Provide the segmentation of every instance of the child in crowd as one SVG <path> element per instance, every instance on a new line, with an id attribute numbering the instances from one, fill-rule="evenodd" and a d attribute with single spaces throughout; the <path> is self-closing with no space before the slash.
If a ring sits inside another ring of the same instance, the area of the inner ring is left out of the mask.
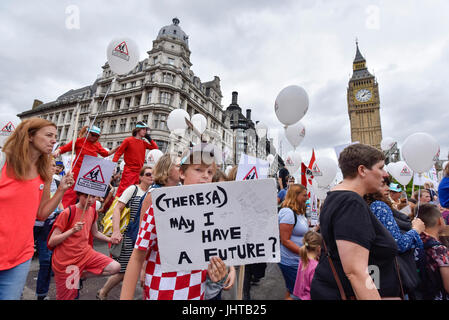
<path id="1" fill-rule="evenodd" d="M 439 233 L 444 230 L 446 226 L 440 211 L 436 205 L 430 204 L 422 204 L 418 210 L 418 215 L 425 225 L 425 231 L 420 236 L 425 249 L 417 249 L 417 265 L 421 281 L 421 293 L 424 300 L 449 300 L 449 249 L 439 241 Z"/>
<path id="2" fill-rule="evenodd" d="M 56 289 L 56 300 L 72 300 L 77 298 L 80 279 L 84 279 L 93 276 L 107 276 L 115 274 L 120 271 L 120 264 L 105 255 L 94 250 L 92 246 L 93 237 L 106 242 L 110 242 L 110 238 L 98 231 L 96 212 L 92 206 L 96 198 L 83 193 L 77 192 L 79 201 L 76 205 L 72 205 L 64 210 L 57 218 L 51 231 L 48 241 L 49 248 L 53 250 L 52 267 L 55 275 Z"/>
<path id="3" fill-rule="evenodd" d="M 301 300 L 311 300 L 310 293 L 310 289 L 316 266 L 318 265 L 318 261 L 321 249 L 322 239 L 321 235 L 319 233 L 312 231 L 308 231 L 304 236 L 303 241 L 304 245 L 300 249 L 300 260 L 299 264 L 293 293 L 295 297 L 299 298 Z"/>
<path id="4" fill-rule="evenodd" d="M 157 234 L 152 204 L 143 217 L 137 240 L 124 277 L 120 300 L 133 299 L 136 286 L 143 263 L 147 261 L 145 272 L 144 299 L 149 300 L 203 300 L 205 295 L 206 274 L 214 283 L 222 280 L 227 274 L 227 267 L 219 257 L 212 257 L 207 270 L 198 270 L 182 272 L 162 272 L 161 268 Z M 213 150 L 210 145 L 200 144 L 188 149 L 181 158 L 180 177 L 184 185 L 210 183 L 216 171 Z M 201 159 L 200 164 L 196 161 Z"/>

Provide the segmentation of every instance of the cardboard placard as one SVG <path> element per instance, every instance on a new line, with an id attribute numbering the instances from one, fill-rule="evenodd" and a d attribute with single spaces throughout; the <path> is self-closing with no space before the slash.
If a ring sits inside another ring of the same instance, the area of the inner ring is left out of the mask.
<path id="1" fill-rule="evenodd" d="M 77 180 L 75 186 L 74 190 L 95 196 L 104 197 L 106 192 L 112 175 L 115 167 L 115 163 L 104 159 L 86 155 L 83 160 Z"/>
<path id="2" fill-rule="evenodd" d="M 170 187 L 153 189 L 151 193 L 153 201 L 153 207 L 158 236 L 158 244 L 163 272 L 182 271 L 206 269 L 212 256 L 218 256 L 229 266 L 265 262 L 280 262 L 279 229 L 276 204 L 276 186 L 274 178 L 273 179 L 253 180 L 190 185 L 181 187 Z"/>

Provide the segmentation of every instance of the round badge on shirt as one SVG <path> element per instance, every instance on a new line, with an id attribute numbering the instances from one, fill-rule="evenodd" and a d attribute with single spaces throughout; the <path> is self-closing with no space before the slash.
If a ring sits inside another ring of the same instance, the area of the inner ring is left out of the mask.
<path id="1" fill-rule="evenodd" d="M 44 188 L 44 184 L 42 184 L 39 186 L 39 190 L 43 190 Z"/>

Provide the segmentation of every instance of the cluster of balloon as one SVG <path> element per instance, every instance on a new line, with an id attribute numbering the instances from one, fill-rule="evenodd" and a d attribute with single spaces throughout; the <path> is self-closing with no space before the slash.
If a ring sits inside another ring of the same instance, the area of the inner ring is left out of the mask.
<path id="1" fill-rule="evenodd" d="M 167 119 L 167 126 L 169 130 L 179 136 L 183 136 L 188 126 L 186 122 L 186 118 L 189 122 L 190 120 L 190 115 L 183 109 L 174 109 L 169 115 Z"/>
<path id="2" fill-rule="evenodd" d="M 411 180 L 413 176 L 413 173 L 405 161 L 399 161 L 395 163 L 389 163 L 386 168 L 388 173 L 392 175 L 401 185 L 406 186 Z"/>
<path id="3" fill-rule="evenodd" d="M 438 142 L 430 135 L 426 133 L 422 132 L 418 132 L 411 135 L 407 137 L 402 146 L 402 156 L 409 168 L 415 172 L 421 174 L 431 169 L 433 165 L 435 160 L 439 157 L 439 152 L 440 150 Z"/>
<path id="4" fill-rule="evenodd" d="M 112 40 L 109 44 L 107 48 L 107 60 L 110 67 L 113 72 L 119 75 L 124 75 L 128 73 L 135 68 L 139 60 L 139 49 L 136 43 L 132 39 L 126 38 L 117 38 Z"/>
<path id="5" fill-rule="evenodd" d="M 302 142 L 305 136 L 305 127 L 300 121 L 308 111 L 309 103 L 309 99 L 306 91 L 302 87 L 294 85 L 290 85 L 281 90 L 277 96 L 275 102 L 275 113 L 279 121 L 284 125 L 285 131 L 285 135 L 290 144 L 296 149 Z M 287 153 L 287 162 L 291 162 L 293 165 L 285 165 L 291 174 L 300 168 L 301 162 L 296 163 L 295 159 L 301 159 L 300 155 L 296 151 Z"/>
<path id="6" fill-rule="evenodd" d="M 156 166 L 155 165 L 162 156 L 164 154 L 158 149 L 153 149 L 149 151 L 147 157 L 147 164 L 152 167 Z"/>
<path id="7" fill-rule="evenodd" d="M 268 126 L 263 123 L 259 122 L 256 126 L 256 133 L 259 138 L 262 139 L 267 136 L 268 130 Z"/>

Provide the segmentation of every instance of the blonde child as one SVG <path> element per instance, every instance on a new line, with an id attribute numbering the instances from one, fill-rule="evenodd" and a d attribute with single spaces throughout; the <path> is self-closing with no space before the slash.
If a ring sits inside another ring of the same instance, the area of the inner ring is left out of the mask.
<path id="1" fill-rule="evenodd" d="M 301 300 L 311 300 L 310 293 L 310 289 L 316 266 L 318 265 L 318 261 L 321 249 L 322 238 L 320 234 L 316 232 L 312 231 L 308 231 L 304 236 L 303 241 L 304 245 L 300 249 L 300 260 L 297 273 L 293 294 Z"/>

